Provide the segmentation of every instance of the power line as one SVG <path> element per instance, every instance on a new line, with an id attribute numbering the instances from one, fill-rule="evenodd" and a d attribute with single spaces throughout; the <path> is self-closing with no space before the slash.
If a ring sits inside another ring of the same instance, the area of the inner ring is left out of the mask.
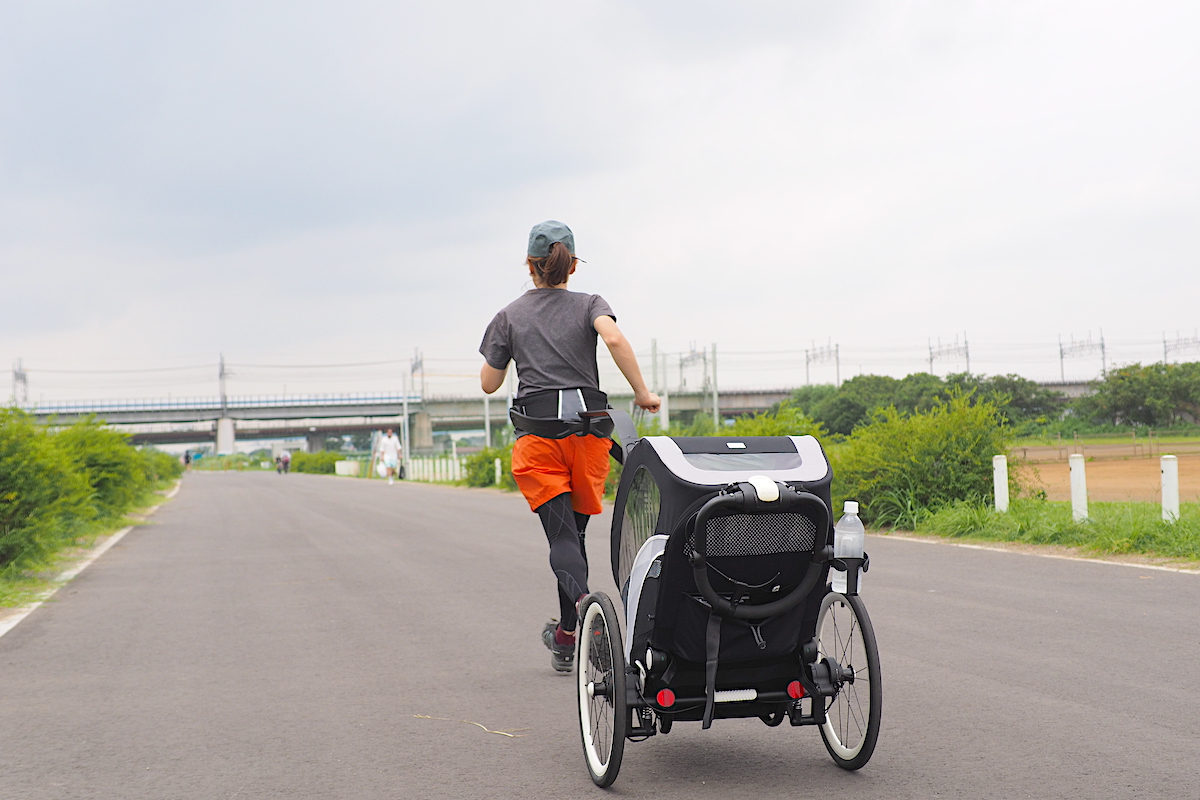
<path id="1" fill-rule="evenodd" d="M 368 362 L 356 362 L 332 364 L 294 364 L 290 365 L 250 364 L 242 364 L 228 363 L 228 368 L 283 369 L 312 369 L 345 368 L 376 366 L 382 366 L 392 364 L 405 364 L 408 360 L 392 360 Z"/>
<path id="2" fill-rule="evenodd" d="M 127 374 L 173 372 L 205 369 L 210 371 L 216 364 L 181 367 L 169 367 L 133 369 L 99 370 L 70 370 L 33 368 L 24 370 L 28 373 L 47 374 Z"/>

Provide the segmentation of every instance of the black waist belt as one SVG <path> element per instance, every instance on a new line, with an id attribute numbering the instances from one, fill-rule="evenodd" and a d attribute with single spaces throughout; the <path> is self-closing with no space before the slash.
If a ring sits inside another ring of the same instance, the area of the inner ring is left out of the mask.
<path id="1" fill-rule="evenodd" d="M 559 439 L 574 435 L 592 435 L 609 439 L 614 429 L 613 421 L 607 416 L 593 417 L 580 412 L 605 410 L 609 408 L 607 395 L 601 391 L 589 388 L 576 388 L 538 392 L 515 401 L 509 414 L 518 435 L 531 434 L 544 438 Z"/>

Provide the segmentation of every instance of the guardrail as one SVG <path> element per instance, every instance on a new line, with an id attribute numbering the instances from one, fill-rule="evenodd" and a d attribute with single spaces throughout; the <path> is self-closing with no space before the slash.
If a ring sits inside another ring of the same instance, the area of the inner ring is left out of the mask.
<path id="1" fill-rule="evenodd" d="M 406 464 L 406 480 L 422 482 L 454 482 L 462 480 L 465 474 L 463 458 L 443 457 L 411 457 Z"/>

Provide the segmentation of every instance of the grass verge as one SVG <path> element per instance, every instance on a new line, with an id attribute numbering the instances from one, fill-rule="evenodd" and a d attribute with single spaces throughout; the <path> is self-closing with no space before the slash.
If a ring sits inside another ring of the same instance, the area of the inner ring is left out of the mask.
<path id="1" fill-rule="evenodd" d="M 927 515 L 916 526 L 916 532 L 952 538 L 1072 547 L 1096 555 L 1137 555 L 1189 561 L 1200 561 L 1200 504 L 1182 504 L 1180 520 L 1172 524 L 1163 523 L 1159 504 L 1130 502 L 1089 504 L 1090 520 L 1079 522 L 1073 521 L 1070 503 L 1023 499 L 1012 502 L 1009 512 L 1001 515 L 988 506 L 960 501 Z"/>

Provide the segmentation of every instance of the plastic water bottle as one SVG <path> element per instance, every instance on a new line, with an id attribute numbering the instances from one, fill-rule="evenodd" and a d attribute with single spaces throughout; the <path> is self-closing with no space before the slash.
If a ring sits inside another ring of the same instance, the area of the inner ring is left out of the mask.
<path id="1" fill-rule="evenodd" d="M 846 501 L 844 505 L 844 515 L 835 526 L 834 535 L 834 557 L 839 558 L 862 558 L 864 551 L 865 529 L 858 515 L 858 503 L 854 501 Z M 846 593 L 848 573 L 831 568 L 830 574 L 832 591 L 838 593 Z M 861 589 L 862 574 L 860 570 L 859 577 L 859 588 Z"/>

